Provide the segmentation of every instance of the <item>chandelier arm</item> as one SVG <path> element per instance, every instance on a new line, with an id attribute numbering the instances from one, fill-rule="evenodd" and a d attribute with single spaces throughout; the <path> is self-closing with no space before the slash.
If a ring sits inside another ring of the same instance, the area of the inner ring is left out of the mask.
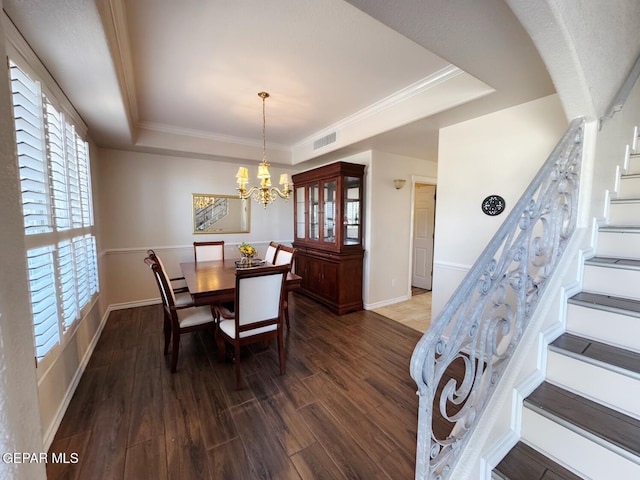
<path id="1" fill-rule="evenodd" d="M 250 190 L 242 189 L 238 188 L 239 193 L 239 197 L 243 199 L 249 199 L 255 191 L 256 192 L 263 189 L 260 188 L 255 186 L 254 186 L 249 189 Z"/>
<path id="2" fill-rule="evenodd" d="M 290 191 L 286 189 L 282 192 L 276 187 L 272 187 L 271 190 L 272 193 L 275 193 L 282 198 L 286 200 L 288 200 L 290 196 Z"/>

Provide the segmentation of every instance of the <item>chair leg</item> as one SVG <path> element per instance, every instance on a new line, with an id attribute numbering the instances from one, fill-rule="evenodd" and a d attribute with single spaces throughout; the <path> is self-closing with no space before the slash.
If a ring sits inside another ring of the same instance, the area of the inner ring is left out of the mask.
<path id="1" fill-rule="evenodd" d="M 289 317 L 289 311 L 288 307 L 290 292 L 285 292 L 284 307 L 284 315 L 286 323 L 287 328 L 288 330 L 290 326 Z"/>
<path id="2" fill-rule="evenodd" d="M 164 354 L 167 355 L 168 353 L 171 336 L 171 322 L 165 312 L 164 321 Z"/>
<path id="3" fill-rule="evenodd" d="M 225 359 L 225 344 L 224 339 L 223 339 L 219 329 L 216 325 L 215 332 L 215 338 L 217 349 L 217 357 L 219 362 L 223 362 Z"/>
<path id="4" fill-rule="evenodd" d="M 238 341 L 234 343 L 235 360 L 236 382 L 236 390 L 240 390 L 241 388 L 241 383 L 240 360 L 240 346 L 239 341 Z"/>
<path id="5" fill-rule="evenodd" d="M 286 323 L 286 324 L 288 330 L 290 326 L 289 319 L 288 303 L 285 303 L 285 305 L 283 309 L 284 311 L 284 315 Z"/>
<path id="6" fill-rule="evenodd" d="M 173 331 L 173 340 L 171 360 L 171 372 L 174 373 L 177 371 L 177 367 L 179 351 L 180 336 L 179 332 Z"/>
<path id="7" fill-rule="evenodd" d="M 282 375 L 286 373 L 286 367 L 284 351 L 283 344 L 283 339 L 282 328 L 280 325 L 278 328 L 277 340 L 278 348 L 279 361 L 280 373 Z"/>

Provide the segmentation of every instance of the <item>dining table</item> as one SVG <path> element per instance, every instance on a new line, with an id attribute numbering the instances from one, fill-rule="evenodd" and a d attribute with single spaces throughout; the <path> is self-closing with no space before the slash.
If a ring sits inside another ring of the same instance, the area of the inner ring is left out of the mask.
<path id="1" fill-rule="evenodd" d="M 248 268 L 239 263 L 238 259 L 221 260 L 180 263 L 180 268 L 195 306 L 210 305 L 216 303 L 233 301 L 235 297 L 236 273 L 238 268 Z M 285 293 L 299 289 L 302 278 L 294 273 L 288 272 L 285 282 Z M 249 268 L 260 268 L 264 266 L 269 266 L 273 264 L 266 262 L 260 262 L 260 265 L 248 267 Z"/>

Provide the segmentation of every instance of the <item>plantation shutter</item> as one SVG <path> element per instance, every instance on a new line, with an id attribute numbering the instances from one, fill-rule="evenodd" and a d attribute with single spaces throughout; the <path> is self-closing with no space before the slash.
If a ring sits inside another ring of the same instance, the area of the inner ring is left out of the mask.
<path id="1" fill-rule="evenodd" d="M 45 138 L 41 120 L 42 114 L 42 104 L 39 84 L 28 77 L 14 64 L 10 62 L 10 72 L 13 95 L 13 104 L 15 124 L 24 220 L 26 234 L 34 234 L 51 232 L 53 228 L 49 203 L 47 161 L 45 151 Z"/>
<path id="2" fill-rule="evenodd" d="M 54 347 L 61 343 L 64 334 L 82 314 L 82 308 L 89 303 L 98 289 L 97 255 L 95 237 L 89 231 L 93 223 L 88 145 L 77 132 L 75 126 L 65 120 L 65 115 L 42 93 L 40 84 L 29 77 L 14 63 L 9 61 L 12 87 L 15 127 L 25 230 L 25 234 L 30 235 L 27 253 L 27 263 L 33 321 L 36 356 L 39 361 Z"/>

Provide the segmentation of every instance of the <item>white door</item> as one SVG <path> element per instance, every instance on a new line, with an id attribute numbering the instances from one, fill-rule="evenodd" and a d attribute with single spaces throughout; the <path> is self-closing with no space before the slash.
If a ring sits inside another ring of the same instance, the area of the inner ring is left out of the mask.
<path id="1" fill-rule="evenodd" d="M 425 289 L 431 290 L 432 286 L 433 254 L 434 236 L 435 204 L 435 198 L 436 186 L 425 184 L 415 184 L 415 191 L 413 241 L 413 251 L 412 286 Z"/>

